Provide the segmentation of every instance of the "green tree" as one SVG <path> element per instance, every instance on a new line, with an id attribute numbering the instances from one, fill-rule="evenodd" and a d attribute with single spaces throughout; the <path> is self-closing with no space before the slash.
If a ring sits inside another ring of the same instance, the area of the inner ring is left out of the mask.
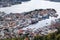
<path id="1" fill-rule="evenodd" d="M 34 37 L 34 40 L 43 40 L 43 36 L 38 35 Z"/>
<path id="2" fill-rule="evenodd" d="M 59 33 L 56 37 L 57 40 L 60 40 L 60 35 Z"/>

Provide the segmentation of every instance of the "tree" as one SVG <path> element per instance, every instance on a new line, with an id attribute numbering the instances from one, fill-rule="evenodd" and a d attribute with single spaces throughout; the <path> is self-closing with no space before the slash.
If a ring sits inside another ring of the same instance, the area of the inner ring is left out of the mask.
<path id="1" fill-rule="evenodd" d="M 34 37 L 34 40 L 43 40 L 43 36 L 37 35 Z"/>
<path id="2" fill-rule="evenodd" d="M 57 40 L 60 40 L 60 35 L 59 33 L 56 37 Z"/>

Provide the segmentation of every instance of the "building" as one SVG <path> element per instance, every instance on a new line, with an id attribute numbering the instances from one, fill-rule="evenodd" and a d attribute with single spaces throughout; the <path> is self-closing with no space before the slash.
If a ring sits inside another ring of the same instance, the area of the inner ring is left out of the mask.
<path id="1" fill-rule="evenodd" d="M 0 7 L 5 7 L 18 4 L 21 4 L 21 2 L 25 2 L 30 0 L 0 0 Z"/>
<path id="2" fill-rule="evenodd" d="M 51 1 L 56 2 L 60 2 L 60 0 L 48 0 Z"/>

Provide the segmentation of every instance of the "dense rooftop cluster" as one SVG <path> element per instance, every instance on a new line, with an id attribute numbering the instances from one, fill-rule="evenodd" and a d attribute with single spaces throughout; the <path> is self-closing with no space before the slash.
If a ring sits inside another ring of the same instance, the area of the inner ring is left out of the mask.
<path id="1" fill-rule="evenodd" d="M 24 12 L 24 13 L 10 13 L 10 14 L 7 14 L 3 12 L 0 12 L 0 38 L 11 38 L 11 37 L 18 37 L 20 34 L 26 34 L 29 33 L 31 36 L 33 32 L 31 30 L 33 30 L 33 29 L 22 30 L 22 28 L 27 27 L 30 25 L 38 23 L 39 21 L 45 20 L 45 19 L 49 19 L 50 15 L 51 17 L 57 17 L 58 15 L 56 13 L 57 13 L 55 9 L 37 9 L 29 12 Z M 44 29 L 44 30 L 37 29 L 36 31 L 34 31 L 34 33 L 40 33 L 40 31 L 42 31 L 41 34 L 43 34 L 44 35 L 46 33 L 48 34 L 48 31 L 50 29 L 50 30 L 55 30 L 48 27 L 47 28 L 46 27 L 45 28 L 41 28 Z M 45 30 L 48 30 L 45 32 Z M 39 30 L 37 31 L 37 30 Z M 42 32 L 44 32 L 42 33 Z M 45 28 L 46 28 L 46 29 Z M 44 34 L 43 33 L 44 33 Z"/>
<path id="2" fill-rule="evenodd" d="M 7 7 L 12 5 L 21 4 L 21 3 L 27 1 L 31 1 L 29 0 L 0 0 L 0 7 Z"/>

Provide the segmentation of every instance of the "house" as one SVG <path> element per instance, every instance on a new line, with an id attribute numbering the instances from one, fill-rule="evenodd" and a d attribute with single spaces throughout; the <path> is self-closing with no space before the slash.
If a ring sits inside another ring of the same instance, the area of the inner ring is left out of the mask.
<path id="1" fill-rule="evenodd" d="M 12 5 L 21 4 L 22 2 L 31 1 L 29 0 L 0 0 L 0 7 L 8 7 L 9 6 L 10 7 Z"/>

